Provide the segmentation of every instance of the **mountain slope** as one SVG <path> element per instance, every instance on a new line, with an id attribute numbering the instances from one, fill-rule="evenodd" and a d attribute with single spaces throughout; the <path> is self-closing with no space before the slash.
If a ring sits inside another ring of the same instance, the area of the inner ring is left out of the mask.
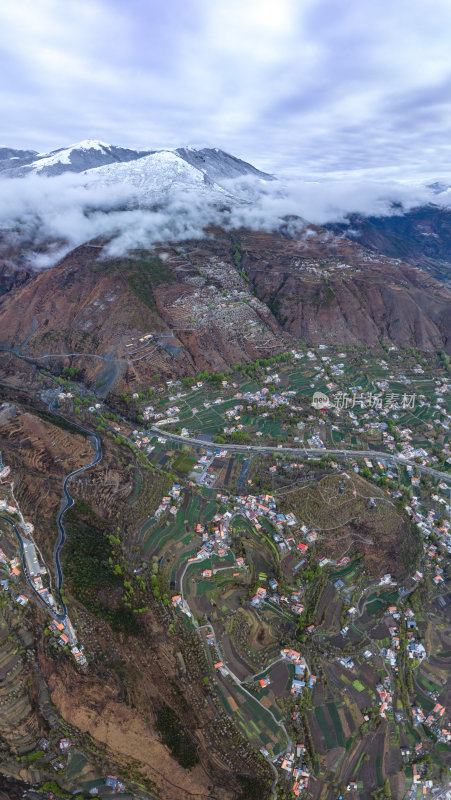
<path id="1" fill-rule="evenodd" d="M 230 237 L 224 237 L 229 264 L 215 258 L 209 242 L 198 242 L 195 262 L 187 251 L 185 259 L 180 255 L 181 249 L 160 250 L 153 254 L 138 252 L 121 259 L 99 260 L 100 250 L 86 245 L 73 251 L 57 266 L 34 275 L 27 283 L 12 290 L 0 302 L 0 342 L 3 347 L 34 356 L 46 354 L 85 354 L 74 363 L 89 378 L 100 378 L 107 388 L 119 380 L 128 385 L 148 383 L 156 373 L 167 376 L 194 374 L 205 369 L 216 371 L 286 349 L 288 341 L 268 308 L 249 293 L 245 280 L 237 272 L 231 261 Z"/>
<path id="2" fill-rule="evenodd" d="M 118 163 L 110 164 L 89 170 L 89 176 L 98 186 L 107 186 L 117 184 L 126 184 L 136 187 L 144 195 L 159 195 L 170 190 L 191 189 L 198 191 L 203 188 L 209 187 L 213 188 L 214 184 L 202 171 L 190 164 L 172 151 L 158 151 L 137 159 L 130 163 Z M 215 190 L 220 190 L 217 185 Z"/>
<path id="3" fill-rule="evenodd" d="M 33 160 L 38 155 L 36 151 L 28 150 L 21 150 L 8 147 L 0 147 L 0 172 L 5 172 L 16 169 L 24 164 L 26 164 Z"/>
<path id="4" fill-rule="evenodd" d="M 191 175 L 199 173 L 199 180 L 203 177 L 206 182 L 214 183 L 226 180 L 250 175 L 265 180 L 274 180 L 273 176 L 262 172 L 248 163 L 216 148 L 204 148 L 184 147 L 173 150 L 136 150 L 120 147 L 96 140 L 85 140 L 78 143 L 46 153 L 40 153 L 30 150 L 17 150 L 7 147 L 0 148 L 0 171 L 4 177 L 24 177 L 30 174 L 49 176 L 56 176 L 67 172 L 78 173 L 94 170 L 109 165 L 129 164 L 133 162 L 141 161 L 140 168 L 147 173 L 152 161 L 143 161 L 143 157 L 155 158 L 155 164 L 164 160 L 186 165 L 186 169 L 192 170 Z M 131 170 L 129 177 L 126 169 L 118 172 L 118 180 L 126 179 L 132 182 L 139 170 Z"/>
<path id="5" fill-rule="evenodd" d="M 273 176 L 263 172 L 254 167 L 250 164 L 227 153 L 217 148 L 208 148 L 198 149 L 191 147 L 178 148 L 175 152 L 188 163 L 205 173 L 211 180 L 219 183 L 225 179 L 237 178 L 249 175 L 259 178 L 266 181 L 271 180 L 275 180 Z"/>
<path id="6" fill-rule="evenodd" d="M 375 251 L 394 258 L 400 258 L 425 269 L 438 279 L 451 284 L 451 210 L 433 204 L 403 213 L 397 213 L 391 216 L 375 217 L 377 216 L 366 217 L 355 215 L 349 216 L 349 224 L 333 224 L 328 227 L 336 233 L 343 233 L 349 238 Z"/>
<path id="7" fill-rule="evenodd" d="M 47 153 L 37 155 L 25 165 L 9 173 L 9 176 L 23 176 L 33 173 L 49 176 L 59 175 L 65 172 L 73 172 L 77 173 L 107 164 L 133 161 L 149 151 L 137 151 L 112 145 L 94 140 L 86 140 L 76 144 Z"/>
<path id="8" fill-rule="evenodd" d="M 396 260 L 374 254 L 348 240 L 328 235 L 321 229 L 310 229 L 309 237 L 299 242 L 293 240 L 286 244 L 278 258 L 267 247 L 272 240 L 270 235 L 242 233 L 239 238 L 242 255 L 242 265 L 248 276 L 255 294 L 272 309 L 283 328 L 292 335 L 312 343 L 360 343 L 375 347 L 383 339 L 399 345 L 415 346 L 424 350 L 451 349 L 451 322 L 449 318 L 451 292 L 420 269 Z M 257 251 L 256 236 L 260 243 Z"/>
<path id="9" fill-rule="evenodd" d="M 418 268 L 373 253 L 349 241 L 315 227 L 296 237 L 242 230 L 231 234 L 216 228 L 206 238 L 178 245 L 160 245 L 152 253 L 141 251 L 119 259 L 102 259 L 102 246 L 83 245 L 66 256 L 59 265 L 31 276 L 27 283 L 15 286 L 0 302 L 0 345 L 35 357 L 50 354 L 58 357 L 47 362 L 51 365 L 73 363 L 88 380 L 101 380 L 105 392 L 114 387 L 138 388 L 149 384 L 156 373 L 162 378 L 195 374 L 203 370 L 217 371 L 290 349 L 300 340 L 311 343 L 380 345 L 381 340 L 426 350 L 451 349 L 451 291 Z"/>

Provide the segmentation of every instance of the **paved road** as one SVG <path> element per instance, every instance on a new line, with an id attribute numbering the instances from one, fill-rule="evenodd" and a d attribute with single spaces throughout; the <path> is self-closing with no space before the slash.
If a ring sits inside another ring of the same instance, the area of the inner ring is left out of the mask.
<path id="1" fill-rule="evenodd" d="M 60 615 L 56 614 L 54 608 L 44 600 L 35 588 L 33 583 L 29 575 L 26 563 L 22 535 L 13 521 L 7 517 L 2 515 L 0 519 L 10 525 L 13 529 L 18 540 L 21 555 L 24 574 L 27 582 L 34 595 L 40 604 L 52 613 L 56 617 L 63 619 L 65 615 Z"/>
<path id="2" fill-rule="evenodd" d="M 74 422 L 68 420 L 53 408 L 56 400 L 52 400 L 48 407 L 53 414 L 69 422 L 80 430 L 88 434 L 95 447 L 96 453 L 92 461 L 69 474 L 64 480 L 63 488 L 65 503 L 57 515 L 58 537 L 54 547 L 54 558 L 56 590 L 58 594 L 62 613 L 57 612 L 55 608 L 45 601 L 37 591 L 29 575 L 26 563 L 22 535 L 13 521 L 2 515 L 0 519 L 6 522 L 13 528 L 19 543 L 24 574 L 28 584 L 38 601 L 59 621 L 63 621 L 67 615 L 67 608 L 62 598 L 61 593 L 63 582 L 63 573 L 59 557 L 66 537 L 64 525 L 62 520 L 65 513 L 75 502 L 68 490 L 68 483 L 72 477 L 92 467 L 103 458 L 100 437 L 95 433 Z"/>
<path id="3" fill-rule="evenodd" d="M 372 450 L 357 450 L 322 448 L 290 447 L 282 447 L 250 445 L 222 444 L 218 445 L 195 438 L 186 437 L 166 431 L 160 427 L 153 425 L 151 431 L 171 441 L 177 441 L 208 449 L 213 448 L 236 452 L 268 454 L 312 455 L 333 455 L 345 457 L 381 459 L 397 463 L 402 466 L 411 466 L 421 472 L 446 481 L 451 484 L 451 475 L 432 468 L 418 464 L 414 461 L 391 453 Z"/>
<path id="4" fill-rule="evenodd" d="M 91 462 L 86 465 L 75 470 L 64 478 L 63 489 L 65 500 L 65 504 L 60 510 L 57 517 L 58 537 L 54 547 L 54 557 L 56 589 L 58 593 L 61 605 L 63 609 L 63 615 L 55 615 L 64 618 L 67 613 L 67 609 L 61 595 L 61 591 L 63 583 L 63 573 L 59 557 L 66 537 L 64 525 L 62 520 L 67 510 L 72 507 L 75 501 L 68 491 L 68 483 L 72 477 L 85 471 L 101 461 L 103 456 L 100 438 L 97 433 L 95 433 L 77 423 L 65 419 L 65 417 L 55 410 L 55 399 L 49 405 L 49 410 L 55 415 L 75 426 L 80 430 L 88 434 L 95 447 L 95 455 Z"/>

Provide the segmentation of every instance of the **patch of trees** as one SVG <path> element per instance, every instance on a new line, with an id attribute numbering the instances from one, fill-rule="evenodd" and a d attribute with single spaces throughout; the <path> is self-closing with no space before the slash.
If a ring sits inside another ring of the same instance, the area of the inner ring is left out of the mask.
<path id="1" fill-rule="evenodd" d="M 63 430 L 72 434 L 86 436 L 90 435 L 86 431 L 80 430 L 76 425 L 61 417 L 48 411 L 29 405 L 27 408 L 32 414 L 51 424 L 56 426 Z"/>
<path id="2" fill-rule="evenodd" d="M 388 777 L 384 783 L 382 787 L 372 792 L 371 797 L 375 800 L 391 800 L 392 796 L 391 792 Z"/>
<path id="3" fill-rule="evenodd" d="M 77 501 L 67 513 L 65 520 L 67 538 L 63 551 L 65 577 L 68 581 L 75 596 L 89 611 L 102 617 L 110 623 L 113 629 L 136 635 L 140 629 L 138 620 L 131 607 L 129 599 L 134 593 L 133 585 L 125 568 L 118 563 L 118 547 L 121 543 L 118 538 L 108 534 L 109 523 L 96 515 L 86 502 Z M 100 597 L 109 598 L 104 600 Z"/>
<path id="4" fill-rule="evenodd" d="M 77 367 L 73 366 L 70 367 L 66 366 L 62 368 L 62 375 L 63 375 L 73 380 L 76 379 L 79 373 L 79 369 Z"/>
<path id="5" fill-rule="evenodd" d="M 199 759 L 196 748 L 188 735 L 185 727 L 180 719 L 173 709 L 165 703 L 162 703 L 157 712 L 155 728 L 161 735 L 163 744 L 167 746 L 180 765 L 186 769 L 190 769 L 198 763 Z"/>
<path id="6" fill-rule="evenodd" d="M 254 775 L 238 774 L 237 779 L 241 789 L 238 800 L 266 800 L 269 796 L 271 785 L 271 781 L 263 777 L 258 777 Z"/>
<path id="7" fill-rule="evenodd" d="M 244 431 L 236 431 L 230 434 L 219 435 L 214 437 L 214 441 L 220 444 L 228 442 L 237 443 L 249 443 L 251 440 L 251 435 Z"/>
<path id="8" fill-rule="evenodd" d="M 450 362 L 450 358 L 443 349 L 439 351 L 439 355 L 445 369 L 449 370 Z"/>

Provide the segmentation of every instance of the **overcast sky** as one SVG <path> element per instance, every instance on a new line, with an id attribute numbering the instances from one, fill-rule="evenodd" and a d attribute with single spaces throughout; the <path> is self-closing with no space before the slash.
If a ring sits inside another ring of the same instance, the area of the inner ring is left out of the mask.
<path id="1" fill-rule="evenodd" d="M 295 170 L 301 176 L 353 171 L 379 177 L 438 177 L 449 173 L 451 142 L 451 0 L 62 0 L 17 0 L 0 4 L 1 144 L 48 151 L 89 137 L 132 147 L 155 148 L 194 144 L 218 146 L 270 171 Z"/>

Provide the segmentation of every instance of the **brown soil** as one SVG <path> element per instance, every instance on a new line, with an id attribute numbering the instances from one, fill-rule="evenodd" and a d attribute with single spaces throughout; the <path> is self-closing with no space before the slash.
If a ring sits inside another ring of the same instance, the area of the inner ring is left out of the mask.
<path id="1" fill-rule="evenodd" d="M 89 733 L 99 742 L 107 746 L 112 753 L 125 760 L 134 759 L 140 763 L 143 774 L 155 783 L 169 800 L 183 800 L 193 797 L 206 798 L 210 796 L 211 781 L 200 764 L 187 773 L 170 755 L 166 747 L 158 741 L 155 735 L 136 713 L 110 695 L 108 688 L 79 681 L 76 690 L 69 694 L 67 688 L 54 673 L 49 681 L 52 699 L 63 717 L 82 731 Z"/>
<path id="2" fill-rule="evenodd" d="M 143 277 L 139 253 L 108 264 L 95 260 L 100 252 L 84 245 L 67 255 L 57 266 L 29 276 L 25 283 L 18 277 L 0 303 L 0 343 L 20 348 L 28 355 L 88 353 L 89 357 L 69 355 L 51 361 L 56 368 L 73 363 L 87 380 L 103 379 L 106 385 L 128 390 L 147 385 L 154 375 L 168 376 L 193 374 L 204 369 L 220 371 L 236 363 L 250 361 L 288 349 L 293 337 L 312 343 L 361 343 L 377 347 L 381 339 L 432 351 L 451 346 L 450 290 L 419 269 L 374 253 L 311 225 L 308 239 L 303 235 L 291 238 L 276 234 L 242 231 L 235 233 L 241 253 L 241 270 L 235 267 L 231 235 L 216 229 L 209 238 L 184 245 L 187 258 L 158 274 Z M 152 339 L 139 343 L 139 338 L 152 332 Z"/>

